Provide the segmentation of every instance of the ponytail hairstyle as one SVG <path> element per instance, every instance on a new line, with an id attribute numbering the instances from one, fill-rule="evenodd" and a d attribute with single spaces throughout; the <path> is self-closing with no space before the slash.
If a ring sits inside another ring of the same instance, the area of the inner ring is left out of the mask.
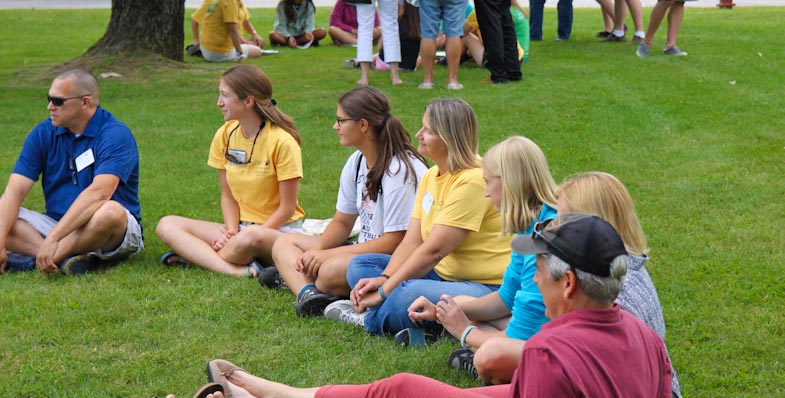
<path id="1" fill-rule="evenodd" d="M 491 147 L 485 154 L 482 161 L 484 171 L 488 174 L 501 179 L 502 189 L 500 212 L 502 219 L 502 232 L 510 234 L 515 233 L 523 233 L 537 218 L 543 203 L 556 209 L 557 201 L 556 191 L 557 187 L 549 169 L 546 157 L 538 145 L 529 139 L 521 136 L 513 136 Z"/>
<path id="2" fill-rule="evenodd" d="M 339 99 L 338 103 L 346 114 L 353 120 L 366 120 L 369 124 L 371 133 L 376 142 L 377 160 L 369 171 L 366 181 L 366 189 L 371 200 L 376 201 L 381 190 L 381 182 L 385 172 L 395 174 L 399 171 L 388 171 L 394 156 L 406 165 L 408 177 L 417 187 L 417 176 L 411 160 L 415 159 L 427 165 L 425 159 L 420 155 L 412 144 L 409 136 L 399 119 L 390 113 L 390 105 L 386 96 L 380 91 L 372 87 L 359 87 L 353 89 L 345 94 Z"/>
<path id="3" fill-rule="evenodd" d="M 294 22 L 297 17 L 296 11 L 294 7 L 294 0 L 281 0 L 278 5 L 279 8 L 284 6 L 284 12 L 287 18 L 287 22 Z M 316 8 L 312 1 L 313 0 L 304 0 L 301 4 L 305 3 L 305 7 L 313 7 L 315 13 Z"/>
<path id="4" fill-rule="evenodd" d="M 251 65 L 243 64 L 231 68 L 223 73 L 222 78 L 224 82 L 240 99 L 244 99 L 250 96 L 254 98 L 256 107 L 254 109 L 257 114 L 264 120 L 285 130 L 301 145 L 301 139 L 298 133 L 294 122 L 292 118 L 279 110 L 272 98 L 272 85 L 268 77 L 258 68 Z"/>

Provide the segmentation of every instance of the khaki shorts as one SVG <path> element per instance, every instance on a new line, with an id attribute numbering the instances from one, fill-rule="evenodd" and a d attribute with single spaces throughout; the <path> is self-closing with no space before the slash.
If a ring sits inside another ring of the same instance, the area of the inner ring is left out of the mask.
<path id="1" fill-rule="evenodd" d="M 100 249 L 94 252 L 87 253 L 95 256 L 103 260 L 123 260 L 130 256 L 143 250 L 144 246 L 142 235 L 141 226 L 132 214 L 125 208 L 127 219 L 126 233 L 123 240 L 119 246 L 110 252 L 104 252 Z M 58 222 L 45 214 L 29 210 L 25 208 L 20 208 L 18 219 L 26 221 L 44 237 L 48 235 Z"/>

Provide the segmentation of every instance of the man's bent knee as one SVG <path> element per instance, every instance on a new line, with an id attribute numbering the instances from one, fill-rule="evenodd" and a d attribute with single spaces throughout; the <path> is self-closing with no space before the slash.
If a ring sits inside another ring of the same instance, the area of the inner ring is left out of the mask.
<path id="1" fill-rule="evenodd" d="M 118 202 L 111 200 L 101 205 L 90 220 L 90 224 L 99 229 L 104 229 L 109 232 L 113 230 L 124 232 L 127 225 L 127 220 L 126 209 Z"/>

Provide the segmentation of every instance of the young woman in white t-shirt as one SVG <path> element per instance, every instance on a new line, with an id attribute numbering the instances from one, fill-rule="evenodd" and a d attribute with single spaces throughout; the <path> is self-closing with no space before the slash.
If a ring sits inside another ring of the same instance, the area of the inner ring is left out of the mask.
<path id="1" fill-rule="evenodd" d="M 357 254 L 370 253 L 392 253 L 403 237 L 407 228 L 419 180 L 428 168 L 424 159 L 412 145 L 408 134 L 398 118 L 390 114 L 389 101 L 383 93 L 371 87 L 358 87 L 339 98 L 333 130 L 337 132 L 339 143 L 343 146 L 357 148 L 345 163 L 341 176 L 335 215 L 323 233 L 318 237 L 296 234 L 284 234 L 277 239 L 273 247 L 273 259 L 280 277 L 297 297 L 295 309 L 299 316 L 320 316 L 327 305 L 341 297 L 348 297 L 349 291 L 346 274 L 349 261 Z M 280 286 L 280 278 L 276 284 L 276 275 L 271 269 L 265 272 L 261 281 L 269 287 Z M 346 244 L 358 216 L 360 220 L 361 230 L 356 244 Z"/>

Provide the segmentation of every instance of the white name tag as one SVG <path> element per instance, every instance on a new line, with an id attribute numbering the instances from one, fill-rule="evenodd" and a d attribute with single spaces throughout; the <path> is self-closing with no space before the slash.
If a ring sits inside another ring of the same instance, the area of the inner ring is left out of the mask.
<path id="1" fill-rule="evenodd" d="M 434 202 L 434 200 L 430 192 L 426 192 L 423 199 L 422 203 L 422 207 L 425 213 L 428 215 Z"/>
<path id="2" fill-rule="evenodd" d="M 81 172 L 85 167 L 89 166 L 95 162 L 94 155 L 92 149 L 88 149 L 77 157 L 75 158 L 76 170 L 77 172 Z"/>
<path id="3" fill-rule="evenodd" d="M 228 149 L 228 153 L 233 156 L 237 163 L 241 164 L 246 162 L 246 153 L 244 150 L 232 149 Z"/>

